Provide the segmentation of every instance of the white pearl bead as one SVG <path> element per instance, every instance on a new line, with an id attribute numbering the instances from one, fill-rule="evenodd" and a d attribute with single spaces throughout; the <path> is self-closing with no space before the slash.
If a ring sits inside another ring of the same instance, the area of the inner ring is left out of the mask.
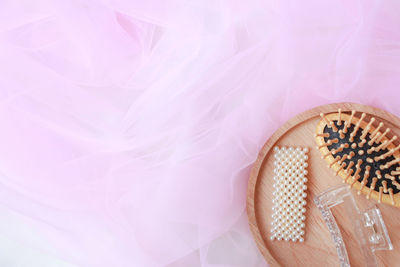
<path id="1" fill-rule="evenodd" d="M 308 164 L 306 161 L 308 158 L 304 148 L 282 147 L 274 146 L 275 158 L 273 165 L 275 174 L 273 177 L 274 182 L 273 186 L 274 190 L 273 196 L 273 200 L 271 227 L 271 240 L 288 240 L 296 241 L 300 239 L 300 233 L 305 217 L 303 214 L 304 207 L 306 204 L 305 197 L 308 195 L 304 192 L 308 187 L 304 184 L 308 181 L 306 177 Z"/>

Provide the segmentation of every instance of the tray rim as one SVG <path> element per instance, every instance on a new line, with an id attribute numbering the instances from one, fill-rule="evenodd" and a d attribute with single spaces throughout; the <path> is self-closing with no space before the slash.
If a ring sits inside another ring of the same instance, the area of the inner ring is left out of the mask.
<path id="1" fill-rule="evenodd" d="M 350 102 L 342 102 L 317 106 L 300 113 L 291 118 L 279 127 L 267 140 L 259 152 L 257 158 L 252 167 L 248 183 L 246 201 L 246 209 L 248 217 L 248 221 L 251 232 L 258 248 L 270 266 L 281 266 L 272 255 L 268 249 L 263 237 L 258 226 L 259 225 L 256 214 L 255 199 L 256 189 L 259 182 L 259 174 L 268 153 L 275 143 L 288 131 L 292 128 L 303 122 L 318 116 L 321 112 L 327 114 L 337 112 L 338 108 L 342 108 L 342 112 L 347 112 L 353 109 L 357 112 L 363 112 L 388 120 L 393 124 L 400 126 L 400 118 L 394 115 L 389 112 L 373 106 Z"/>

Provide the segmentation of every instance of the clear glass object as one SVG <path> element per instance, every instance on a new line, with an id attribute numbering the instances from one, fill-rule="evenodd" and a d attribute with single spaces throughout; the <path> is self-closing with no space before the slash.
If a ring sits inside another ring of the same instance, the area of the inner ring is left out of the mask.
<path id="1" fill-rule="evenodd" d="M 330 232 L 336 248 L 341 266 L 350 266 L 349 260 L 345 244 L 335 218 L 332 213 L 331 209 L 338 205 L 344 205 L 347 215 L 352 223 L 360 247 L 365 260 L 364 266 L 378 266 L 374 251 L 379 250 L 392 250 L 393 247 L 380 211 L 375 205 L 362 212 L 360 211 L 350 190 L 347 185 L 340 185 L 340 186 L 332 188 L 322 193 L 314 198 L 314 201 L 321 212 Z"/>

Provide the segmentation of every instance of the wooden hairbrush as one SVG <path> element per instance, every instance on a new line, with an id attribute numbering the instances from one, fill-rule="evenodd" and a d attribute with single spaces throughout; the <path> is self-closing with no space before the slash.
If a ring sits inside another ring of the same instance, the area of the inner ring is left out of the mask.
<path id="1" fill-rule="evenodd" d="M 391 129 L 387 128 L 383 131 L 383 123 L 370 116 L 369 120 L 366 119 L 366 112 L 357 117 L 354 110 L 349 114 L 342 112 L 340 108 L 337 113 L 331 113 L 327 115 L 320 113 L 321 119 L 317 126 L 315 135 L 317 146 L 322 154 L 322 158 L 328 162 L 329 167 L 347 183 L 352 187 L 356 189 L 358 194 L 364 193 L 367 199 L 372 198 L 380 202 L 395 206 L 400 208 L 400 145 L 395 145 L 398 136 L 387 137 Z"/>

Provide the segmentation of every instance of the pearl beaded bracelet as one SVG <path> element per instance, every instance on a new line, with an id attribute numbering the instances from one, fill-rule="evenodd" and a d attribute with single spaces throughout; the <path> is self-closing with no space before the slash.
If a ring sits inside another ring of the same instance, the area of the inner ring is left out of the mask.
<path id="1" fill-rule="evenodd" d="M 274 186 L 272 215 L 271 232 L 271 240 L 299 241 L 304 242 L 305 214 L 305 210 L 307 193 L 305 192 L 307 188 L 306 184 L 307 180 L 306 175 L 307 175 L 308 159 L 307 153 L 308 149 L 299 147 L 295 148 L 291 147 L 285 148 L 274 147 Z"/>

